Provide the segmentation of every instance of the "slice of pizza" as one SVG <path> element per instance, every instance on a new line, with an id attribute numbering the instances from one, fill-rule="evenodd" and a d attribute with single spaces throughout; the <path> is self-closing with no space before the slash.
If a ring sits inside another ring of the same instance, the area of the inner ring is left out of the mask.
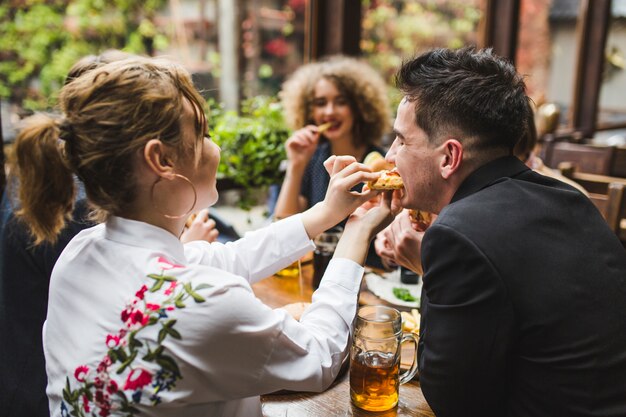
<path id="1" fill-rule="evenodd" d="M 389 170 L 385 170 L 379 171 L 381 175 L 378 179 L 368 182 L 368 187 L 373 190 L 392 190 L 401 189 L 404 187 L 402 179 L 396 168 Z"/>
<path id="2" fill-rule="evenodd" d="M 414 226 L 417 231 L 423 232 L 429 227 L 432 222 L 432 214 L 426 211 L 419 210 L 413 209 L 409 209 L 409 215 L 411 222 Z"/>

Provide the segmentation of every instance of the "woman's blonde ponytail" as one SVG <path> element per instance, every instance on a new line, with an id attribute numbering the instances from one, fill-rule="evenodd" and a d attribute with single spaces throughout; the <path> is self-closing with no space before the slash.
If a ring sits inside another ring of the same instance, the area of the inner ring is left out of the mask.
<path id="1" fill-rule="evenodd" d="M 19 183 L 19 207 L 15 215 L 28 226 L 35 245 L 45 242 L 55 243 L 58 235 L 71 217 L 76 191 L 72 174 L 64 159 L 60 136 L 65 136 L 66 140 L 70 140 L 71 132 L 67 134 L 68 126 L 62 134 L 58 121 L 46 115 L 38 114 L 25 120 L 23 128 L 17 136 L 14 147 L 12 172 L 17 176 Z"/>

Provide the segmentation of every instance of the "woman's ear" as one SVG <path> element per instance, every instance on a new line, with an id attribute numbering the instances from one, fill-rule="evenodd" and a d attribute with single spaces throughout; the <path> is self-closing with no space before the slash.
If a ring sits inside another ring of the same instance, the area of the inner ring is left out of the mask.
<path id="1" fill-rule="evenodd" d="M 160 177 L 168 178 L 174 176 L 174 168 L 171 157 L 169 155 L 167 147 L 158 139 L 152 139 L 147 142 L 143 151 L 143 158 L 149 169 Z"/>
<path id="2" fill-rule="evenodd" d="M 440 170 L 442 178 L 447 179 L 454 173 L 457 171 L 461 163 L 463 155 L 463 146 L 457 139 L 448 139 L 440 146 L 443 154 L 441 159 Z"/>

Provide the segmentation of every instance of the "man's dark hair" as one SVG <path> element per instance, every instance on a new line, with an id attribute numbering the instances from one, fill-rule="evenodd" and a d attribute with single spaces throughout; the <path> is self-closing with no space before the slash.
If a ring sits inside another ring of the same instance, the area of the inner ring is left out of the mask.
<path id="1" fill-rule="evenodd" d="M 475 137 L 477 141 L 467 144 L 482 149 L 512 149 L 525 132 L 529 109 L 523 78 L 510 62 L 493 54 L 491 49 L 476 50 L 473 46 L 456 50 L 444 49 L 436 49 L 421 55 L 403 64 L 396 76 L 396 84 L 409 101 L 416 101 L 416 124 L 429 135 L 430 140 L 436 140 L 441 134 L 448 133 L 459 136 L 460 140 Z"/>

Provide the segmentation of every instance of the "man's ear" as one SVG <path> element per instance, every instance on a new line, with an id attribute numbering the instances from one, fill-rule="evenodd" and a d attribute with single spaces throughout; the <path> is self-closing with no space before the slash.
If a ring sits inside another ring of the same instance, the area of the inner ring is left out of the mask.
<path id="1" fill-rule="evenodd" d="M 174 167 L 165 145 L 159 139 L 151 139 L 146 144 L 143 150 L 143 159 L 150 170 L 160 177 L 168 178 L 174 176 Z"/>
<path id="2" fill-rule="evenodd" d="M 456 139 L 447 139 L 441 146 L 442 156 L 440 166 L 440 171 L 442 178 L 447 179 L 458 170 L 461 164 L 463 155 L 463 145 Z"/>

